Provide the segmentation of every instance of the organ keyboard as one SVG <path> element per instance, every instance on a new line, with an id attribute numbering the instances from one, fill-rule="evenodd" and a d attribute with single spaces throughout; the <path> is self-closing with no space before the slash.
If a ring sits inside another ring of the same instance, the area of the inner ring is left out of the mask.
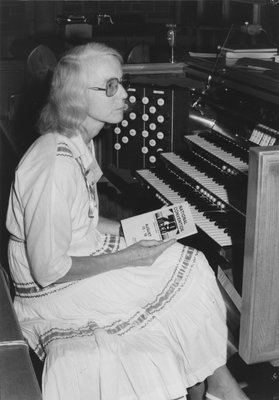
<path id="1" fill-rule="evenodd" d="M 211 143 L 212 137 L 214 135 L 206 135 L 210 137 L 205 137 L 194 135 L 189 135 L 186 139 L 191 143 L 195 144 L 198 147 L 208 153 L 211 154 L 217 158 L 222 162 L 222 169 L 229 171 L 227 172 L 235 171 L 239 171 L 244 173 L 248 171 L 248 167 L 247 156 L 244 160 L 239 157 L 235 156 L 234 154 L 230 153 L 214 143 Z M 246 148 L 243 152 L 247 152 Z"/>
<path id="2" fill-rule="evenodd" d="M 189 90 L 195 107 L 189 106 L 186 118 L 190 121 L 184 134 L 184 145 L 173 151 L 166 150 L 158 152 L 156 164 L 149 168 L 137 169 L 134 175 L 146 191 L 162 205 L 169 205 L 185 200 L 189 202 L 198 230 L 193 241 L 216 265 L 216 272 L 221 266 L 231 279 L 232 284 L 242 297 L 239 350 L 244 360 L 249 363 L 279 360 L 279 297 L 276 293 L 279 282 L 278 260 L 279 256 L 278 244 L 279 230 L 276 222 L 279 218 L 278 200 L 279 196 L 279 145 L 279 86 L 277 80 L 268 76 L 239 71 L 235 68 L 229 68 L 212 71 L 212 64 L 197 60 L 189 62 L 186 71 L 186 76 L 199 80 L 205 80 L 208 75 L 212 73 L 212 79 L 204 91 Z M 267 317 L 271 308 L 273 311 L 273 323 Z M 186 245 L 189 238 L 185 238 Z"/>
<path id="3" fill-rule="evenodd" d="M 166 183 L 164 177 L 160 177 L 155 172 L 148 170 L 142 170 L 138 171 L 138 175 L 146 185 L 150 188 L 155 191 L 155 196 L 161 200 L 163 204 L 170 205 L 184 201 L 188 201 L 190 205 L 190 208 L 197 226 L 215 241 L 216 245 L 222 247 L 226 246 L 230 246 L 232 243 L 230 234 L 226 230 L 226 229 L 219 226 L 208 216 L 206 214 L 210 214 L 210 210 L 202 210 L 196 206 L 195 202 L 190 200 L 191 192 L 189 192 L 189 196 L 183 195 L 181 191 L 178 191 L 172 188 L 171 185 Z"/>

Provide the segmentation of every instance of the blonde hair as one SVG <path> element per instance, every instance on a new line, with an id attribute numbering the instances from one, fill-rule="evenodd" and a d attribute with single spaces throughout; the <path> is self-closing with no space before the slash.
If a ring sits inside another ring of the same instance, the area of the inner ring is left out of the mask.
<path id="1" fill-rule="evenodd" d="M 101 43 L 92 42 L 87 44 L 75 47 L 66 53 L 59 61 L 55 68 L 52 79 L 50 91 L 46 105 L 42 109 L 38 122 L 39 133 L 43 134 L 51 132 L 58 132 L 69 137 L 74 136 L 78 130 L 81 134 L 85 134 L 82 124 L 87 115 L 88 108 L 86 92 L 88 84 L 88 76 L 89 66 L 91 71 L 94 64 L 101 56 L 110 55 L 117 57 L 121 64 L 123 63 L 122 57 L 118 51 Z"/>

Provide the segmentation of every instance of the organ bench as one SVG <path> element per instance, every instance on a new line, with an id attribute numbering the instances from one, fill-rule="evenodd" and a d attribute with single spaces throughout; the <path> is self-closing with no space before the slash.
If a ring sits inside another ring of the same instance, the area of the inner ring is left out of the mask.
<path id="1" fill-rule="evenodd" d="M 23 337 L 13 306 L 11 297 L 7 281 L 7 277 L 4 270 L 0 264 L 0 353 L 0 396 L 1 400 L 42 400 L 40 388 L 34 371 L 29 353 L 29 348 Z"/>

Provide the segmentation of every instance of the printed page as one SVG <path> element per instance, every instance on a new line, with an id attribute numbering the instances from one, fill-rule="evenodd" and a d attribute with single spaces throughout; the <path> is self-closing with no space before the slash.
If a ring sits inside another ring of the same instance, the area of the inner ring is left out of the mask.
<path id="1" fill-rule="evenodd" d="M 197 233 L 197 230 L 188 202 L 176 204 L 143 214 L 128 218 L 121 221 L 123 232 L 127 246 L 144 239 L 149 240 L 153 239 L 165 241 L 174 238 L 178 239 Z"/>

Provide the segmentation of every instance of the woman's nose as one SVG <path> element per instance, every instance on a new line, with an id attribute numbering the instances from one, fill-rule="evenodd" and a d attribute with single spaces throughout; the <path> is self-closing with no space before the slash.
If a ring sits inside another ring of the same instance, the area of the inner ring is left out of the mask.
<path id="1" fill-rule="evenodd" d="M 118 92 L 121 94 L 121 98 L 122 96 L 125 100 L 128 96 L 128 94 L 126 90 L 122 84 L 120 82 L 119 87 L 120 91 Z"/>

